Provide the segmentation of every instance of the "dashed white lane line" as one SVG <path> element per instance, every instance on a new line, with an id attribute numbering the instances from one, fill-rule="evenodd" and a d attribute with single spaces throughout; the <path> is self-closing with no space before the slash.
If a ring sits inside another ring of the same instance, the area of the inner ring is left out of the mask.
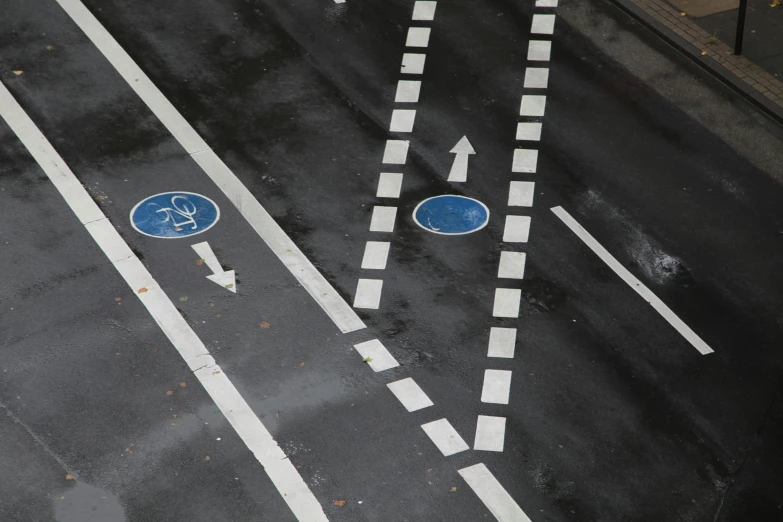
<path id="1" fill-rule="evenodd" d="M 415 80 L 399 80 L 395 96 L 395 102 L 400 103 L 414 103 L 418 102 L 420 93 L 421 81 Z"/>
<path id="2" fill-rule="evenodd" d="M 505 370 L 486 369 L 485 372 L 481 401 L 485 403 L 502 404 L 508 404 L 509 400 L 512 372 Z"/>
<path id="3" fill-rule="evenodd" d="M 512 172 L 517 173 L 535 173 L 537 168 L 538 150 L 534 149 L 515 149 L 512 164 Z"/>
<path id="4" fill-rule="evenodd" d="M 380 174 L 376 196 L 379 198 L 398 198 L 400 194 L 403 177 L 403 173 L 384 173 L 386 172 Z"/>
<path id="5" fill-rule="evenodd" d="M 387 260 L 390 248 L 390 242 L 367 241 L 361 267 L 363 269 L 382 270 L 386 268 Z"/>
<path id="6" fill-rule="evenodd" d="M 382 161 L 385 164 L 399 164 L 397 165 L 405 164 L 407 160 L 407 155 L 409 146 L 409 142 L 405 140 L 387 140 Z"/>
<path id="7" fill-rule="evenodd" d="M 553 34 L 556 16 L 552 14 L 534 14 L 532 19 L 531 32 L 533 34 Z"/>
<path id="8" fill-rule="evenodd" d="M 405 53 L 402 58 L 401 73 L 404 74 L 423 74 L 424 67 L 426 59 L 426 54 L 409 53 Z"/>
<path id="9" fill-rule="evenodd" d="M 400 366 L 397 361 L 380 341 L 376 339 L 354 345 L 354 347 L 368 364 L 376 373 Z"/>
<path id="10" fill-rule="evenodd" d="M 374 206 L 370 226 L 370 231 L 375 232 L 393 232 L 396 218 L 397 207 L 383 206 Z"/>
<path id="11" fill-rule="evenodd" d="M 546 95 L 523 95 L 521 100 L 520 113 L 521 116 L 544 117 L 546 102 Z"/>
<path id="12" fill-rule="evenodd" d="M 535 186 L 535 182 L 519 181 L 511 181 L 509 190 L 508 205 L 510 206 L 531 207 L 533 203 Z"/>
<path id="13" fill-rule="evenodd" d="M 516 138 L 517 140 L 532 141 L 541 141 L 542 123 L 538 122 L 519 122 L 517 126 Z"/>
<path id="14" fill-rule="evenodd" d="M 597 255 L 624 281 L 646 301 L 694 347 L 703 355 L 713 353 L 713 349 L 704 341 L 689 327 L 663 302 L 588 233 L 570 214 L 561 207 L 555 207 L 550 209 Z"/>
<path id="15" fill-rule="evenodd" d="M 387 386 L 397 398 L 404 407 L 410 412 L 417 411 L 433 405 L 433 403 L 425 393 L 412 378 L 406 378 L 404 379 L 387 384 Z"/>
<path id="16" fill-rule="evenodd" d="M 521 289 L 500 288 L 495 289 L 495 295 L 493 309 L 493 316 L 501 318 L 517 318 L 519 314 L 519 310 L 521 297 Z"/>
<path id="17" fill-rule="evenodd" d="M 406 42 L 406 46 L 409 47 L 425 48 L 428 46 L 431 30 L 430 28 L 420 27 L 410 27 L 407 34 Z"/>
<path id="18" fill-rule="evenodd" d="M 35 159 L 104 253 L 148 311 L 234 429 L 259 462 L 299 522 L 328 522 L 324 511 L 294 466 L 247 403 L 212 357 L 206 347 L 139 259 L 132 251 L 59 155 L 0 81 L 0 114 Z"/>
<path id="19" fill-rule="evenodd" d="M 558 5 L 558 0 L 536 0 L 535 6 L 538 7 L 557 7 Z"/>
<path id="20" fill-rule="evenodd" d="M 491 327 L 490 334 L 488 352 L 488 357 L 501 358 L 514 358 L 517 331 L 517 328 L 511 328 Z"/>
<path id="21" fill-rule="evenodd" d="M 551 41 L 530 40 L 527 58 L 530 61 L 549 61 L 551 56 Z"/>
<path id="22" fill-rule="evenodd" d="M 392 113 L 389 130 L 392 132 L 402 132 L 407 133 L 412 132 L 416 114 L 416 110 L 395 109 Z"/>
<path id="23" fill-rule="evenodd" d="M 527 67 L 526 70 L 523 84 L 525 88 L 539 88 L 543 89 L 548 87 L 549 68 Z"/>
<path id="24" fill-rule="evenodd" d="M 375 279 L 359 279 L 357 285 L 353 306 L 354 308 L 369 309 L 377 309 L 379 308 L 382 289 L 383 284 L 383 280 Z"/>
<path id="25" fill-rule="evenodd" d="M 529 216 L 525 216 L 507 215 L 504 228 L 503 241 L 512 243 L 517 242 L 527 242 L 529 238 L 529 234 L 531 219 Z"/>
<path id="26" fill-rule="evenodd" d="M 477 464 L 466 468 L 460 469 L 459 473 L 474 492 L 499 522 L 532 522 L 525 513 L 491 473 L 484 464 Z"/>
<path id="27" fill-rule="evenodd" d="M 412 16 L 412 20 L 417 21 L 433 21 L 437 5 L 437 1 L 430 1 L 420 0 L 415 2 Z"/>
<path id="28" fill-rule="evenodd" d="M 478 418 L 474 442 L 473 450 L 502 452 L 504 448 L 506 417 L 488 416 L 479 415 Z"/>
<path id="29" fill-rule="evenodd" d="M 422 425 L 421 427 L 444 456 L 448 456 L 470 449 L 467 444 L 449 422 L 445 418 Z"/>
<path id="30" fill-rule="evenodd" d="M 523 252 L 516 252 L 502 251 L 501 253 L 498 272 L 498 278 L 519 279 L 523 279 L 526 258 L 526 254 Z"/>
<path id="31" fill-rule="evenodd" d="M 138 66 L 79 0 L 57 0 L 60 5 L 103 54 L 129 85 L 225 195 L 267 245 L 344 334 L 366 327 L 355 312 L 307 258 L 253 195 L 207 144 Z"/>

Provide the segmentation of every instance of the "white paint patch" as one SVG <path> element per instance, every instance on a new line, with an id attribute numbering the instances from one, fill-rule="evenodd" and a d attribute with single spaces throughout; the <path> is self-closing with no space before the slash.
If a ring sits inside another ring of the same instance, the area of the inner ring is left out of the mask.
<path id="1" fill-rule="evenodd" d="M 496 288 L 493 310 L 493 316 L 501 318 L 517 318 L 519 314 L 520 303 L 521 299 L 521 289 Z"/>
<path id="2" fill-rule="evenodd" d="M 417 411 L 433 405 L 433 403 L 424 392 L 412 378 L 407 378 L 387 384 L 387 386 L 402 404 L 409 412 Z"/>
<path id="3" fill-rule="evenodd" d="M 512 172 L 517 173 L 535 173 L 537 168 L 538 150 L 530 149 L 515 149 L 512 164 Z"/>
<path id="4" fill-rule="evenodd" d="M 524 85 L 525 88 L 547 88 L 548 84 L 549 70 L 548 68 L 538 68 L 528 67 L 525 72 Z"/>
<path id="5" fill-rule="evenodd" d="M 376 339 L 355 345 L 354 347 L 368 364 L 376 373 L 400 366 L 397 361 L 379 340 Z"/>
<path id="6" fill-rule="evenodd" d="M 383 198 L 398 198 L 400 194 L 403 177 L 403 173 L 381 173 L 380 175 L 376 197 Z"/>
<path id="7" fill-rule="evenodd" d="M 624 281 L 647 302 L 693 346 L 703 355 L 713 353 L 713 349 L 694 332 L 666 305 L 636 277 L 629 271 L 599 243 L 566 211 L 561 206 L 550 209 L 597 255 Z"/>
<path id="8" fill-rule="evenodd" d="M 116 70 L 224 194 L 273 252 L 344 334 L 367 327 L 339 294 L 326 280 L 251 193 L 207 144 L 98 21 L 79 0 L 57 0 L 60 5 L 104 55 Z"/>
<path id="9" fill-rule="evenodd" d="M 236 294 L 236 279 L 234 270 L 224 271 L 216 256 L 209 245 L 207 241 L 192 245 L 193 249 L 206 264 L 213 274 L 205 277 Z"/>
<path id="10" fill-rule="evenodd" d="M 406 47 L 413 47 L 426 48 L 428 45 L 431 29 L 430 28 L 418 27 L 410 27 L 407 34 L 406 43 Z"/>
<path id="11" fill-rule="evenodd" d="M 423 74 L 424 67 L 426 58 L 426 54 L 406 53 L 402 57 L 401 74 Z"/>
<path id="12" fill-rule="evenodd" d="M 469 449 L 469 447 L 448 421 L 445 418 L 422 425 L 421 427 L 444 456 L 449 456 Z"/>
<path id="13" fill-rule="evenodd" d="M 520 115 L 522 116 L 543 117 L 545 112 L 546 100 L 546 96 L 542 95 L 523 95 L 520 108 Z"/>
<path id="14" fill-rule="evenodd" d="M 531 61 L 549 61 L 551 56 L 551 41 L 530 40 L 527 59 Z"/>
<path id="15" fill-rule="evenodd" d="M 478 417 L 475 437 L 474 442 L 474 450 L 486 451 L 503 452 L 506 422 L 506 417 L 488 416 L 479 415 Z"/>
<path id="16" fill-rule="evenodd" d="M 346 2 L 346 0 L 334 0 L 334 3 L 338 4 L 342 4 Z"/>
<path id="17" fill-rule="evenodd" d="M 558 5 L 558 0 L 536 0 L 535 6 L 538 7 L 557 7 Z"/>
<path id="18" fill-rule="evenodd" d="M 353 306 L 354 308 L 367 309 L 379 309 L 383 283 L 383 280 L 373 279 L 359 279 L 358 282 Z"/>
<path id="19" fill-rule="evenodd" d="M 390 247 L 390 243 L 388 242 L 367 241 L 365 250 L 361 266 L 362 269 L 371 269 L 382 270 L 386 268 L 387 260 Z"/>
<path id="20" fill-rule="evenodd" d="M 541 141 L 542 123 L 538 122 L 519 122 L 517 127 L 516 138 L 517 140 L 536 141 Z"/>
<path id="21" fill-rule="evenodd" d="M 506 242 L 528 242 L 531 219 L 529 216 L 523 216 L 507 215 L 505 223 L 503 241 Z"/>
<path id="22" fill-rule="evenodd" d="M 412 132 L 416 114 L 416 110 L 401 110 L 393 110 L 389 130 L 392 132 Z"/>
<path id="23" fill-rule="evenodd" d="M 552 14 L 534 14 L 532 19 L 531 32 L 533 34 L 553 34 L 556 16 Z"/>
<path id="24" fill-rule="evenodd" d="M 408 140 L 387 140 L 382 161 L 385 164 L 405 164 L 407 160 L 407 156 L 409 144 Z"/>
<path id="25" fill-rule="evenodd" d="M 0 81 L 0 114 L 50 179 L 70 208 L 126 282 L 130 290 L 142 303 L 245 444 L 259 462 L 295 516 L 300 521 L 329 522 L 322 508 L 294 466 L 250 407 L 212 357 L 206 347 L 159 285 L 102 212 L 70 169 L 6 88 Z"/>
<path id="26" fill-rule="evenodd" d="M 375 206 L 373 209 L 373 213 L 371 218 L 370 231 L 375 232 L 393 232 L 396 218 L 397 207 L 381 206 Z"/>
<path id="27" fill-rule="evenodd" d="M 488 357 L 505 358 L 514 358 L 517 328 L 508 328 L 492 327 L 490 333 L 488 353 Z"/>
<path id="28" fill-rule="evenodd" d="M 508 202 L 508 206 L 532 207 L 533 203 L 535 184 L 534 182 L 520 181 L 511 181 L 510 185 Z"/>
<path id="29" fill-rule="evenodd" d="M 494 516 L 498 522 L 532 522 L 519 506 L 491 473 L 484 464 L 480 463 L 466 468 L 460 469 L 459 473 L 474 492 Z"/>
<path id="30" fill-rule="evenodd" d="M 475 151 L 466 136 L 463 136 L 451 150 L 450 153 L 455 154 L 455 156 L 447 181 L 454 182 L 463 182 L 467 181 L 468 165 L 468 160 L 470 155 L 474 155 Z"/>
<path id="31" fill-rule="evenodd" d="M 522 252 L 517 252 L 501 251 L 498 274 L 498 278 L 523 279 L 526 258 L 526 254 Z"/>
<path id="32" fill-rule="evenodd" d="M 430 21 L 434 20 L 437 3 L 436 1 L 424 1 L 420 0 L 415 2 L 413 11 L 412 20 L 419 21 Z"/>
<path id="33" fill-rule="evenodd" d="M 418 102 L 420 93 L 421 81 L 399 80 L 395 97 L 395 102 L 402 103 L 414 103 Z"/>
<path id="34" fill-rule="evenodd" d="M 509 400 L 512 371 L 487 369 L 485 372 L 481 401 L 485 403 L 502 404 L 508 404 Z"/>

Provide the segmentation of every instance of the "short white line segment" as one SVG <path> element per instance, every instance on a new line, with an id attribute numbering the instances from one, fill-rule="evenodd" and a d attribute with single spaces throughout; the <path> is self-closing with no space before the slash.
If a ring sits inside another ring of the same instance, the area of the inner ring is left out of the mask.
<path id="1" fill-rule="evenodd" d="M 413 11 L 412 20 L 417 21 L 430 21 L 434 20 L 437 3 L 436 1 L 419 0 L 415 2 Z"/>
<path id="2" fill-rule="evenodd" d="M 537 169 L 538 150 L 532 149 L 515 149 L 512 164 L 512 172 L 517 173 L 535 173 Z"/>
<path id="3" fill-rule="evenodd" d="M 531 30 L 531 34 L 553 34 L 556 16 L 552 14 L 534 14 L 532 19 Z"/>
<path id="4" fill-rule="evenodd" d="M 412 132 L 416 114 L 416 110 L 401 110 L 393 110 L 389 130 L 392 132 L 402 132 L 407 133 Z"/>
<path id="5" fill-rule="evenodd" d="M 507 215 L 505 225 L 503 239 L 504 242 L 527 242 L 529 238 L 529 231 L 531 222 L 531 218 L 528 216 Z"/>
<path id="6" fill-rule="evenodd" d="M 375 279 L 359 279 L 353 304 L 354 308 L 365 309 L 379 309 L 383 283 L 383 280 Z"/>
<path id="7" fill-rule="evenodd" d="M 433 405 L 433 403 L 424 392 L 412 378 L 407 378 L 387 384 L 388 387 L 401 403 L 409 412 L 417 411 Z"/>
<path id="8" fill-rule="evenodd" d="M 497 288 L 495 294 L 493 310 L 493 316 L 501 318 L 517 318 L 519 314 L 519 310 L 521 297 L 521 289 Z"/>
<path id="9" fill-rule="evenodd" d="M 430 28 L 418 27 L 410 27 L 407 34 L 406 43 L 406 47 L 415 47 L 424 48 L 428 46 L 431 29 Z"/>
<path id="10" fill-rule="evenodd" d="M 490 331 L 490 335 L 488 351 L 488 357 L 505 358 L 514 358 L 517 329 L 513 328 L 492 327 Z"/>
<path id="11" fill-rule="evenodd" d="M 510 387 L 512 375 L 512 371 L 487 369 L 485 372 L 481 401 L 485 403 L 504 404 L 509 404 Z"/>
<path id="12" fill-rule="evenodd" d="M 375 232 L 393 232 L 396 218 L 397 207 L 383 206 L 374 206 L 371 220 L 370 231 Z"/>
<path id="13" fill-rule="evenodd" d="M 405 53 L 402 58 L 401 73 L 404 74 L 423 74 L 424 67 L 426 58 L 426 54 L 409 53 Z"/>
<path id="14" fill-rule="evenodd" d="M 405 164 L 407 160 L 407 155 L 409 144 L 409 142 L 404 140 L 387 140 L 382 161 L 385 164 L 396 164 L 398 165 Z"/>
<path id="15" fill-rule="evenodd" d="M 532 522 L 519 506 L 487 468 L 484 464 L 477 464 L 466 468 L 460 469 L 459 473 L 469 486 L 495 517 L 498 522 Z"/>
<path id="16" fill-rule="evenodd" d="M 551 56 L 551 41 L 530 40 L 527 59 L 531 61 L 549 61 Z"/>
<path id="17" fill-rule="evenodd" d="M 474 443 L 474 450 L 487 451 L 502 452 L 504 447 L 506 421 L 506 417 L 488 416 L 479 415 L 478 417 Z"/>
<path id="18" fill-rule="evenodd" d="M 509 191 L 508 204 L 509 206 L 532 207 L 533 203 L 535 184 L 534 182 L 518 181 L 511 181 Z"/>
<path id="19" fill-rule="evenodd" d="M 381 173 L 380 175 L 376 197 L 382 198 L 398 198 L 400 194 L 403 177 L 403 173 Z"/>
<path id="20" fill-rule="evenodd" d="M 523 279 L 525 266 L 526 256 L 525 252 L 518 252 L 502 251 L 500 257 L 498 273 L 498 278 L 519 279 Z"/>
<path id="21" fill-rule="evenodd" d="M 530 67 L 526 68 L 523 86 L 526 88 L 539 88 L 543 89 L 548 87 L 549 68 L 537 68 Z"/>
<path id="22" fill-rule="evenodd" d="M 368 364 L 375 372 L 380 372 L 400 365 L 397 361 L 380 341 L 376 339 L 371 341 L 363 342 L 353 346 L 365 360 Z"/>
<path id="23" fill-rule="evenodd" d="M 448 421 L 445 418 L 422 425 L 421 427 L 445 457 L 470 449 L 466 443 Z"/>
<path id="24" fill-rule="evenodd" d="M 390 243 L 388 242 L 367 241 L 365 250 L 361 266 L 362 269 L 382 270 L 386 268 L 387 260 L 390 248 Z"/>
<path id="25" fill-rule="evenodd" d="M 546 96 L 542 95 L 523 95 L 522 97 L 520 109 L 520 115 L 522 116 L 543 117 L 545 112 L 546 100 Z"/>

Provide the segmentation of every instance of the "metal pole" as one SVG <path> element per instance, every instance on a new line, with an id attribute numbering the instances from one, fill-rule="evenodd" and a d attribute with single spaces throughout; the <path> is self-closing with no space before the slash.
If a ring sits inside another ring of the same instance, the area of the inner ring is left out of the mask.
<path id="1" fill-rule="evenodd" d="M 745 19 L 747 7 L 747 0 L 740 0 L 737 22 L 736 36 L 735 43 L 734 55 L 741 55 L 742 51 L 743 38 L 744 34 Z"/>

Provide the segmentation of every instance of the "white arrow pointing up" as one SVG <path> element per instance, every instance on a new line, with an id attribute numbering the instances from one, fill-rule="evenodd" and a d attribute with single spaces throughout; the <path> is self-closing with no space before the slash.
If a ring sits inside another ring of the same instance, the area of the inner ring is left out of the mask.
<path id="1" fill-rule="evenodd" d="M 467 182 L 468 160 L 469 155 L 475 154 L 475 151 L 468 140 L 466 136 L 463 136 L 450 152 L 456 154 L 454 161 L 449 174 L 448 181 L 455 182 Z"/>
<path id="2" fill-rule="evenodd" d="M 236 294 L 236 279 L 234 270 L 224 271 L 208 243 L 208 242 L 197 243 L 191 246 L 214 274 L 207 276 L 207 278 Z"/>

